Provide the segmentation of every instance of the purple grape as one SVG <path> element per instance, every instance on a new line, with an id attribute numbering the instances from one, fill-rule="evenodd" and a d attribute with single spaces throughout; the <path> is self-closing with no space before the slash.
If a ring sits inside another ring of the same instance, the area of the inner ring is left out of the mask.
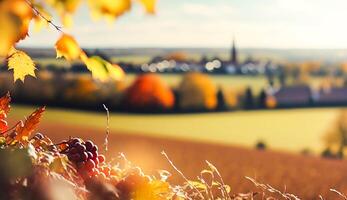
<path id="1" fill-rule="evenodd" d="M 95 168 L 95 164 L 94 161 L 89 159 L 90 160 L 86 161 L 86 166 L 88 170 L 93 170 L 91 169 Z"/>
<path id="2" fill-rule="evenodd" d="M 95 145 L 94 145 L 91 150 L 91 152 L 97 152 L 98 151 L 98 147 Z"/>
<path id="3" fill-rule="evenodd" d="M 86 149 L 89 151 L 91 151 L 94 145 L 92 141 L 88 140 L 85 142 Z"/>
<path id="4" fill-rule="evenodd" d="M 69 153 L 73 154 L 78 153 L 78 151 L 76 147 L 72 147 L 69 151 Z"/>
<path id="5" fill-rule="evenodd" d="M 73 145 L 73 146 L 77 148 L 78 147 L 82 144 L 79 142 L 78 142 Z"/>
<path id="6" fill-rule="evenodd" d="M 68 153 L 67 156 L 70 161 L 73 161 L 72 155 L 73 155 L 75 154 Z"/>
<path id="7" fill-rule="evenodd" d="M 80 154 L 81 158 L 81 161 L 86 161 L 88 158 L 88 154 L 86 152 L 82 152 L 84 153 Z"/>
<path id="8" fill-rule="evenodd" d="M 85 145 L 81 144 L 77 145 L 76 146 L 76 147 L 78 151 L 78 152 L 82 153 L 86 151 L 86 149 Z M 78 143 L 77 142 L 77 144 L 78 144 Z"/>
<path id="9" fill-rule="evenodd" d="M 72 161 L 73 161 L 77 162 L 81 160 L 81 156 L 79 154 L 75 153 L 76 154 L 72 154 L 71 157 Z"/>
<path id="10" fill-rule="evenodd" d="M 77 166 L 79 169 L 82 169 L 85 165 L 86 162 L 84 161 L 82 161 L 78 163 Z"/>
<path id="11" fill-rule="evenodd" d="M 73 146 L 77 143 L 82 141 L 78 138 L 74 138 L 70 140 L 69 145 L 71 146 Z"/>
<path id="12" fill-rule="evenodd" d="M 93 160 L 98 157 L 98 153 L 99 152 L 95 151 L 93 153 L 92 151 L 93 157 L 92 156 Z"/>
<path id="13" fill-rule="evenodd" d="M 87 152 L 88 156 L 88 159 L 92 159 L 93 158 L 93 154 L 91 152 Z"/>

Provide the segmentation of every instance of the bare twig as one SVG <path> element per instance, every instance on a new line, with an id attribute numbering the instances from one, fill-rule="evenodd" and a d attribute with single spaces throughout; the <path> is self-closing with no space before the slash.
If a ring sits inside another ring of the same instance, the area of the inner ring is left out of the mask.
<path id="1" fill-rule="evenodd" d="M 62 27 L 57 25 L 54 23 L 53 22 L 53 21 L 49 19 L 40 12 L 30 0 L 26 0 L 26 3 L 31 7 L 34 12 L 36 16 L 40 17 L 46 21 L 46 22 L 52 26 L 57 30 L 60 32 L 64 32 L 62 31 Z"/>
<path id="2" fill-rule="evenodd" d="M 163 150 L 161 153 L 161 154 L 165 156 L 165 157 L 168 161 L 171 166 L 176 170 L 187 183 L 187 185 L 188 183 L 190 187 L 198 193 L 201 199 L 204 199 L 204 197 L 202 193 L 201 193 L 199 189 L 198 189 L 193 185 L 190 183 L 189 179 L 187 179 L 185 175 L 175 166 L 168 156 Z"/>
<path id="3" fill-rule="evenodd" d="M 232 199 L 231 198 L 228 191 L 227 191 L 225 186 L 227 185 L 225 184 L 223 179 L 218 169 L 212 164 L 208 161 L 207 160 L 205 161 L 208 165 L 218 176 L 222 184 L 222 191 L 227 198 L 228 200 Z"/>
<path id="4" fill-rule="evenodd" d="M 109 111 L 105 104 L 103 104 L 104 109 L 106 110 L 107 116 L 106 132 L 106 134 L 104 144 L 104 148 L 105 154 L 108 150 L 108 143 L 109 143 L 108 139 L 110 131 L 109 125 L 110 119 Z"/>
<path id="5" fill-rule="evenodd" d="M 252 178 L 246 176 L 245 178 L 252 182 L 255 186 L 260 188 L 264 191 L 266 191 L 270 193 L 277 194 L 283 197 L 284 199 L 288 200 L 292 200 L 292 199 L 296 200 L 300 200 L 300 198 L 299 198 L 293 194 L 291 194 L 286 192 L 282 192 L 268 184 L 266 184 L 260 183 L 255 180 Z"/>
<path id="6" fill-rule="evenodd" d="M 335 193 L 341 197 L 345 200 L 347 200 L 347 199 L 346 195 L 343 194 L 335 189 L 330 189 L 330 191 Z"/>

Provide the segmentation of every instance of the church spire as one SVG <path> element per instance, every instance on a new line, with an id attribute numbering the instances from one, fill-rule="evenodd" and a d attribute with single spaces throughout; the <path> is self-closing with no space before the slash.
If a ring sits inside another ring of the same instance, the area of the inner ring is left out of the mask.
<path id="1" fill-rule="evenodd" d="M 235 41 L 235 37 L 233 37 L 232 46 L 230 58 L 230 62 L 233 64 L 237 65 L 238 64 L 237 51 Z"/>

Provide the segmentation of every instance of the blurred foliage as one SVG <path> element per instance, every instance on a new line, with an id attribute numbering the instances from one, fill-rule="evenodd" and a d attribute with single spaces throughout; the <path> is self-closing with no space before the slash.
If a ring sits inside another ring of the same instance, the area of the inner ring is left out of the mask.
<path id="1" fill-rule="evenodd" d="M 217 92 L 217 88 L 213 83 L 208 76 L 200 73 L 187 73 L 183 78 L 178 88 L 179 96 L 179 106 L 181 109 L 192 110 L 205 110 L 203 109 L 210 110 L 216 108 L 217 104 L 217 98 L 216 96 Z"/>
<path id="2" fill-rule="evenodd" d="M 276 108 L 277 104 L 277 101 L 275 97 L 271 95 L 270 95 L 266 97 L 265 103 L 266 107 L 272 109 L 272 108 Z"/>
<path id="3" fill-rule="evenodd" d="M 239 100 L 242 92 L 234 88 L 225 89 L 221 88 L 220 90 L 223 94 L 223 99 L 225 104 L 225 108 L 228 109 L 235 109 L 239 107 Z M 219 99 L 218 102 L 220 101 Z"/>
<path id="4" fill-rule="evenodd" d="M 252 89 L 251 87 L 247 87 L 244 93 L 243 100 L 243 107 L 246 109 L 254 109 L 256 107 L 255 102 L 255 101 Z"/>
<path id="5" fill-rule="evenodd" d="M 25 99 L 30 102 L 35 103 L 43 103 L 45 102 L 54 100 L 57 94 L 57 91 L 55 85 L 53 81 L 54 80 L 51 73 L 46 71 L 41 71 L 41 72 L 37 74 L 37 79 L 31 78 L 27 78 L 25 84 L 16 84 L 13 93 L 13 97 L 21 99 Z"/>
<path id="6" fill-rule="evenodd" d="M 327 132 L 323 139 L 325 143 L 327 150 L 330 153 L 337 155 L 339 157 L 343 157 L 345 153 L 347 144 L 347 109 L 342 109 L 344 110 L 341 110 L 340 114 L 337 118 L 332 126 Z"/>
<path id="7" fill-rule="evenodd" d="M 98 100 L 97 92 L 99 87 L 96 82 L 88 77 L 82 77 L 82 76 L 75 80 L 77 81 L 71 83 L 71 84 L 66 90 L 64 95 L 64 99 L 67 101 L 71 102 L 89 104 L 95 104 Z"/>
<path id="8" fill-rule="evenodd" d="M 14 179 L 18 177 L 22 177 L 30 175 L 32 171 L 32 166 L 31 159 L 29 155 L 28 149 L 0 149 L 0 159 L 1 157 L 2 161 L 0 164 L 0 181 L 3 181 L 7 179 Z"/>
<path id="9" fill-rule="evenodd" d="M 133 109 L 141 111 L 142 110 L 152 111 L 156 111 L 156 109 L 165 109 L 163 110 L 169 109 L 173 107 L 175 102 L 174 95 L 171 89 L 162 81 L 158 75 L 152 74 L 145 74 L 143 75 L 139 75 L 130 87 L 126 90 L 123 101 L 125 106 L 130 109 Z"/>
<path id="10" fill-rule="evenodd" d="M 173 52 L 169 54 L 164 57 L 167 60 L 172 60 L 180 62 L 183 62 L 188 61 L 188 55 L 186 53 L 182 52 Z"/>

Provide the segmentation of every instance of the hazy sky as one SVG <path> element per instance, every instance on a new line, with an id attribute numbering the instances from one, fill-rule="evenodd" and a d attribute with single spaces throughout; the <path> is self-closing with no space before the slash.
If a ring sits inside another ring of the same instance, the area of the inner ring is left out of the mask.
<path id="1" fill-rule="evenodd" d="M 141 6 L 135 6 L 132 11 L 111 24 L 105 21 L 92 21 L 85 5 L 80 9 L 74 18 L 75 22 L 74 28 L 65 30 L 74 35 L 81 45 L 85 47 L 213 47 L 229 47 L 234 34 L 239 47 L 278 48 L 347 48 L 347 0 L 158 0 L 157 12 L 156 16 L 145 16 Z M 32 32 L 29 39 L 21 44 L 25 46 L 52 46 L 59 35 L 54 29 L 38 33 Z"/>

